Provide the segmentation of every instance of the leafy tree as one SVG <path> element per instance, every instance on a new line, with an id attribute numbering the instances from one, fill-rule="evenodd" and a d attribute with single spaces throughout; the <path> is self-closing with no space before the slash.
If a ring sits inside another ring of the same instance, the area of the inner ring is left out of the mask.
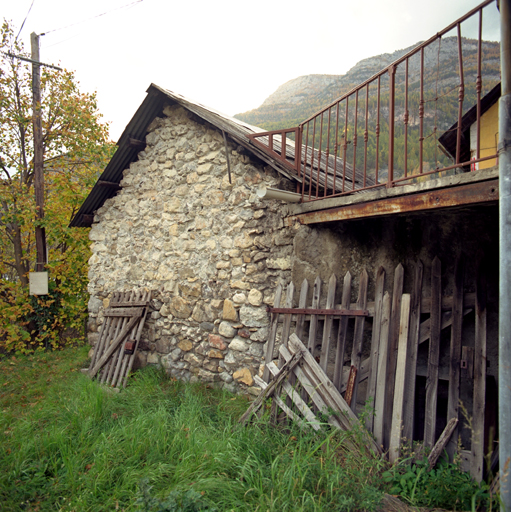
<path id="1" fill-rule="evenodd" d="M 41 67 L 41 104 L 44 159 L 45 199 L 43 226 L 46 232 L 49 255 L 47 268 L 50 273 L 50 292 L 47 297 L 28 297 L 28 272 L 35 268 L 35 246 L 34 233 L 36 212 L 33 185 L 34 176 L 32 114 L 31 65 L 5 54 L 27 55 L 21 42 L 14 38 L 13 29 L 4 19 L 0 33 L 0 202 L 0 348 L 24 350 L 33 346 L 48 345 L 56 346 L 63 331 L 67 328 L 76 330 L 85 319 L 87 259 L 89 255 L 87 230 L 69 229 L 68 223 L 96 180 L 99 173 L 113 153 L 113 145 L 107 141 L 108 127 L 100 121 L 95 95 L 82 93 L 72 72 L 66 70 L 60 71 L 45 67 Z"/>

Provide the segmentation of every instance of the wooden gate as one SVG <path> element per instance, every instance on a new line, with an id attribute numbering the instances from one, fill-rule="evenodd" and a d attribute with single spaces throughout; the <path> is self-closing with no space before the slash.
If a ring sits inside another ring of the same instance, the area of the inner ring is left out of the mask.
<path id="1" fill-rule="evenodd" d="M 271 318 L 263 378 L 267 383 L 270 377 L 268 364 L 274 359 L 276 348 L 282 344 L 287 345 L 292 331 L 302 340 L 335 387 L 356 414 L 366 411 L 365 425 L 380 445 L 389 450 L 391 461 L 399 457 L 402 443 L 420 438 L 429 449 L 437 442 L 451 419 L 464 420 L 460 403 L 460 388 L 472 395 L 470 450 L 461 451 L 475 478 L 482 479 L 484 452 L 484 427 L 486 364 L 486 281 L 482 272 L 478 272 L 474 281 L 476 293 L 464 293 L 464 266 L 462 257 L 456 263 L 452 296 L 442 296 L 441 261 L 436 257 L 432 263 L 429 283 L 424 280 L 424 266 L 419 260 L 414 266 L 409 293 L 404 293 L 405 268 L 400 264 L 394 269 L 393 290 L 385 290 L 386 271 L 379 267 L 374 279 L 374 298 L 368 300 L 369 277 L 365 269 L 359 274 L 358 290 L 353 289 L 351 272 L 347 272 L 339 290 L 336 276 L 332 275 L 325 289 L 318 276 L 311 291 L 305 279 L 296 298 L 294 283 L 290 283 L 284 291 L 280 284 L 275 291 L 274 307 L 270 308 Z M 438 415 L 440 369 L 448 382 L 447 414 Z M 422 374 L 426 377 L 425 404 L 416 404 L 416 389 L 419 355 Z M 446 449 L 451 456 L 457 451 L 458 430 L 456 426 Z M 466 315 L 473 327 L 473 335 L 464 336 L 463 320 Z M 357 302 L 351 302 L 355 290 Z M 335 303 L 340 295 L 341 303 Z"/>

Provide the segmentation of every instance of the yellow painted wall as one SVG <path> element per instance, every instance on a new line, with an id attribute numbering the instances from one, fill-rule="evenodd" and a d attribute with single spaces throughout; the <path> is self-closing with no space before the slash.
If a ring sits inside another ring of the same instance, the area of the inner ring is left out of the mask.
<path id="1" fill-rule="evenodd" d="M 480 145 L 480 157 L 483 158 L 497 153 L 498 135 L 498 102 L 497 102 L 481 116 Z M 475 158 L 476 154 L 476 122 L 471 127 L 471 157 Z M 478 169 L 490 168 L 497 165 L 496 158 L 478 163 Z"/>

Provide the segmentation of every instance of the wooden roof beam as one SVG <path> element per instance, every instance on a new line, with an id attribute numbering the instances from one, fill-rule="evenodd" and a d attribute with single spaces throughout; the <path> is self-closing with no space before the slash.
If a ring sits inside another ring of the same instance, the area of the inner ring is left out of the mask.
<path id="1" fill-rule="evenodd" d="M 367 218 L 398 214 L 408 213 L 460 206 L 497 202 L 499 197 L 499 190 L 498 179 L 473 183 L 466 185 L 437 190 L 428 191 L 374 201 L 355 204 L 324 210 L 305 213 L 287 217 L 284 221 L 286 226 L 291 226 L 296 222 L 303 224 L 311 224 Z"/>

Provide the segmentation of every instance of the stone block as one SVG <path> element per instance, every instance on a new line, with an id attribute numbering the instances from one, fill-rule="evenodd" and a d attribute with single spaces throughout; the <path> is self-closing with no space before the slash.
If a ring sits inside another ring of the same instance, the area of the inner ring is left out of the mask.
<path id="1" fill-rule="evenodd" d="M 236 331 L 231 325 L 231 324 L 226 321 L 222 321 L 219 326 L 219 334 L 227 338 L 232 338 L 236 335 Z"/>
<path id="2" fill-rule="evenodd" d="M 222 338 L 218 335 L 213 334 L 209 334 L 208 338 L 210 343 L 211 347 L 221 350 L 226 350 L 227 346 L 224 342 L 223 338 Z"/>
<path id="3" fill-rule="evenodd" d="M 237 316 L 237 312 L 232 301 L 228 299 L 224 300 L 223 308 L 223 312 L 222 316 L 224 320 L 232 321 L 235 322 L 238 320 Z"/>
<path id="4" fill-rule="evenodd" d="M 245 352 L 248 350 L 249 346 L 246 341 L 242 338 L 238 336 L 236 336 L 231 342 L 229 345 L 229 350 L 234 350 L 240 352 Z"/>
<path id="5" fill-rule="evenodd" d="M 234 372 L 233 376 L 234 380 L 235 380 L 242 383 L 247 385 L 248 386 L 252 386 L 254 382 L 252 375 L 249 369 L 248 368 L 244 368 Z"/>
<path id="6" fill-rule="evenodd" d="M 178 318 L 187 318 L 192 314 L 192 309 L 189 302 L 183 298 L 176 296 L 178 297 L 173 297 L 169 305 L 169 309 L 174 316 Z"/>
<path id="7" fill-rule="evenodd" d="M 261 305 L 263 301 L 263 295 L 260 291 L 256 289 L 251 289 L 248 295 L 248 302 L 253 306 L 261 306 Z"/>
<path id="8" fill-rule="evenodd" d="M 250 327 L 262 327 L 268 325 L 268 315 L 264 307 L 259 307 L 259 308 L 248 306 L 242 306 L 240 310 L 240 320 L 245 326 Z"/>
<path id="9" fill-rule="evenodd" d="M 223 359 L 224 357 L 223 353 L 221 351 L 214 349 L 213 349 L 209 351 L 207 355 L 209 358 L 218 359 Z"/>
<path id="10" fill-rule="evenodd" d="M 192 342 L 188 340 L 181 340 L 177 345 L 179 349 L 180 349 L 185 352 L 192 350 L 193 346 Z"/>

